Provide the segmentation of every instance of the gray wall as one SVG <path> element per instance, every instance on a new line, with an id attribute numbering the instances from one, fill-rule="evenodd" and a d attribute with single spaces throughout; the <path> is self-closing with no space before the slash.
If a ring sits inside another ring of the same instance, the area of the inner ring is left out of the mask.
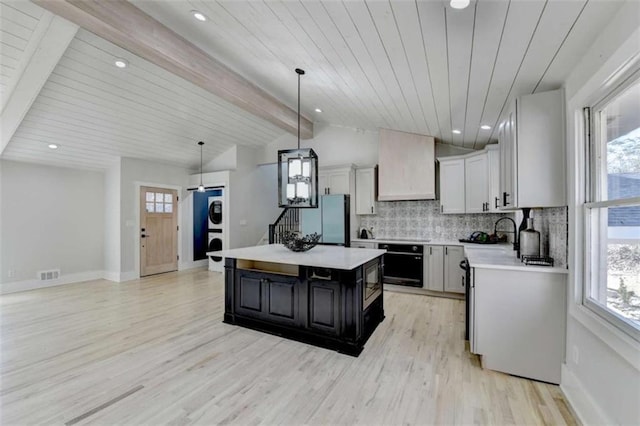
<path id="1" fill-rule="evenodd" d="M 103 173 L 15 162 L 2 160 L 0 170 L 0 202 L 1 215 L 0 230 L 2 247 L 0 261 L 0 283 L 36 280 L 37 271 L 60 268 L 62 276 L 70 274 L 103 270 L 104 222 L 105 193 Z"/>

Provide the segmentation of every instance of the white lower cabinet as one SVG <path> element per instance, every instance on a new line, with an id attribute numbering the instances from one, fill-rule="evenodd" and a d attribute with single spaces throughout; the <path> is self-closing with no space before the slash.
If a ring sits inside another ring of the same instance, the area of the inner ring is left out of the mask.
<path id="1" fill-rule="evenodd" d="M 424 255 L 424 269 L 423 288 L 434 291 L 444 291 L 444 246 L 427 246 Z"/>
<path id="2" fill-rule="evenodd" d="M 464 250 L 462 246 L 445 246 L 444 267 L 444 292 L 465 293 L 464 277 L 465 273 L 460 267 L 460 263 L 464 258 Z"/>
<path id="3" fill-rule="evenodd" d="M 353 248 L 357 248 L 376 249 L 377 247 L 377 243 L 373 242 L 355 242 L 351 241 L 351 247 Z"/>
<path id="4" fill-rule="evenodd" d="M 459 264 L 464 258 L 464 250 L 462 246 L 440 246 L 434 245 L 425 247 L 423 288 L 433 291 L 445 292 L 462 293 L 466 292 L 463 280 L 464 275 L 464 271 L 460 269 Z"/>
<path id="5" fill-rule="evenodd" d="M 470 340 L 471 352 L 482 355 L 482 366 L 486 368 L 514 375 L 552 383 L 559 383 L 565 343 L 564 339 L 566 315 L 566 274 L 560 273 L 521 271 L 483 268 L 472 268 L 472 286 L 470 296 Z"/>

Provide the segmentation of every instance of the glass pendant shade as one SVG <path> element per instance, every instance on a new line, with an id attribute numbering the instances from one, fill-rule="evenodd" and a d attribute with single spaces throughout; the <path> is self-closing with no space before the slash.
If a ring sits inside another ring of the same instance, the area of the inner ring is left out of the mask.
<path id="1" fill-rule="evenodd" d="M 313 149 L 293 149 L 291 150 L 282 150 L 278 151 L 278 174 L 279 196 L 279 207 L 312 208 L 317 208 L 318 204 L 318 158 Z"/>

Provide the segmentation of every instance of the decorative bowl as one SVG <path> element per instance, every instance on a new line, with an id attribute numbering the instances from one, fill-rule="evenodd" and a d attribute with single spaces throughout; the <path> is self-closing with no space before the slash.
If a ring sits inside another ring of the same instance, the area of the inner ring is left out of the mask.
<path id="1" fill-rule="evenodd" d="M 303 236 L 298 232 L 292 232 L 288 231 L 281 234 L 281 239 L 285 247 L 295 252 L 303 252 L 307 251 L 316 246 L 318 242 L 321 237 L 321 234 L 314 233 Z"/>

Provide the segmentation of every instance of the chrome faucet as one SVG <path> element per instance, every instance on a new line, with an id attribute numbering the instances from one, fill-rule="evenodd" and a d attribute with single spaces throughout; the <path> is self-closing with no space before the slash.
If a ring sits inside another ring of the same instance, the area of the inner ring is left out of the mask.
<path id="1" fill-rule="evenodd" d="M 494 235 L 498 234 L 497 233 L 497 228 L 499 223 L 503 220 L 508 220 L 512 222 L 513 226 L 513 231 L 500 231 L 502 232 L 506 232 L 510 233 L 513 232 L 514 236 L 513 245 L 513 249 L 517 252 L 517 256 L 519 259 L 520 255 L 519 244 L 518 237 L 517 226 L 514 220 L 509 217 L 506 217 L 506 216 L 499 219 L 495 222 L 494 229 Z"/>

